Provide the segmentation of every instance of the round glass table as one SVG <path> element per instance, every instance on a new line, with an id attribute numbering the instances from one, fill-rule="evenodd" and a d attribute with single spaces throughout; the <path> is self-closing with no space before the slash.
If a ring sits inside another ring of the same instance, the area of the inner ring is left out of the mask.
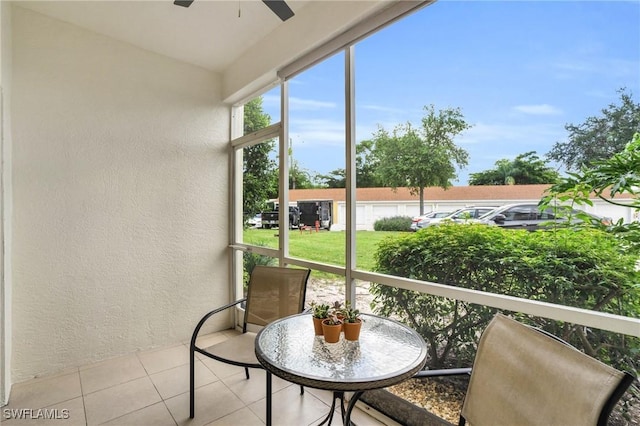
<path id="1" fill-rule="evenodd" d="M 323 336 L 315 336 L 311 314 L 300 314 L 287 317 L 273 322 L 263 328 L 258 334 L 255 341 L 255 347 L 257 359 L 267 371 L 267 425 L 271 424 L 271 373 L 290 382 L 309 387 L 333 391 L 335 396 L 328 417 L 320 424 L 331 423 L 336 401 L 340 400 L 344 424 L 349 426 L 351 412 L 355 404 L 364 391 L 382 388 L 399 383 L 411 377 L 423 367 L 426 361 L 427 349 L 425 342 L 419 334 L 405 325 L 390 319 L 368 314 L 362 314 L 363 323 L 359 341 L 347 341 L 342 334 L 338 343 L 329 344 L 325 342 Z M 345 411 L 344 407 L 344 392 L 354 392 Z"/>

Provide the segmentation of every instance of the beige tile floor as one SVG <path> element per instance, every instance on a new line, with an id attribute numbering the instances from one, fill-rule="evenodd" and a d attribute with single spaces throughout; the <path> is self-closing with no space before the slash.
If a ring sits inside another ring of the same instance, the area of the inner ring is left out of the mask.
<path id="1" fill-rule="evenodd" d="M 265 424 L 265 372 L 251 369 L 251 380 L 246 380 L 243 369 L 220 363 L 197 354 L 196 369 L 196 414 L 194 420 L 188 419 L 189 397 L 189 359 L 188 342 L 169 347 L 137 353 L 65 371 L 52 376 L 33 379 L 13 386 L 9 404 L 0 410 L 0 422 L 4 426 L 28 425 L 43 426 L 49 425 L 62 426 L 88 425 L 161 426 L 167 425 L 258 426 Z M 317 425 L 328 413 L 331 400 L 330 392 L 306 388 L 304 395 L 300 395 L 300 387 L 273 376 L 273 425 Z M 351 418 L 360 426 L 376 426 L 394 423 L 378 420 L 357 407 Z M 198 345 L 206 346 L 225 339 L 232 331 L 225 331 L 201 337 Z M 342 425 L 339 415 L 334 417 L 333 425 Z M 22 413 L 23 419 L 12 418 Z M 45 420 L 44 416 L 58 417 Z"/>

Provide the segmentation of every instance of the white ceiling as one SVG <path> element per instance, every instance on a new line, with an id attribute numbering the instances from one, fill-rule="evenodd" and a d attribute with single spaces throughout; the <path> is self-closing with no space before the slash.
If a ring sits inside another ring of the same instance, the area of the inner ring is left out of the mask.
<path id="1" fill-rule="evenodd" d="M 261 0 L 195 0 L 188 9 L 174 5 L 172 0 L 149 0 L 145 1 L 18 1 L 19 6 L 27 8 L 148 50 L 221 73 L 249 48 L 279 26 L 291 24 L 296 16 L 283 23 Z M 296 14 L 309 2 L 301 0 L 287 0 L 288 4 Z"/>

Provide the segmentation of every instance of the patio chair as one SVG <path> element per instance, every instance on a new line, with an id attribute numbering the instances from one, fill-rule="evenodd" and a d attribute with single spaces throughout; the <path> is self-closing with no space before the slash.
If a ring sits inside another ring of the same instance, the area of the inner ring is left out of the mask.
<path id="1" fill-rule="evenodd" d="M 455 374 L 471 374 L 470 380 L 459 419 L 459 426 L 468 422 L 473 425 L 542 425 L 605 425 L 614 406 L 635 379 L 631 374 L 619 371 L 579 351 L 565 342 L 545 332 L 522 324 L 501 314 L 497 314 L 482 334 L 472 369 L 424 370 L 416 374 L 415 378 L 434 377 Z"/>
<path id="2" fill-rule="evenodd" d="M 206 314 L 198 323 L 194 330 L 190 345 L 190 417 L 194 419 L 195 411 L 195 352 L 224 363 L 244 367 L 246 378 L 249 379 L 249 368 L 263 368 L 255 356 L 255 337 L 258 330 L 271 322 L 280 318 L 303 312 L 307 281 L 310 273 L 310 269 L 297 269 L 281 267 L 255 266 L 251 274 L 246 297 L 213 310 Z M 245 306 L 242 334 L 237 335 L 222 342 L 206 348 L 196 347 L 196 341 L 199 331 L 207 320 L 214 315 L 225 311 L 244 302 Z"/>

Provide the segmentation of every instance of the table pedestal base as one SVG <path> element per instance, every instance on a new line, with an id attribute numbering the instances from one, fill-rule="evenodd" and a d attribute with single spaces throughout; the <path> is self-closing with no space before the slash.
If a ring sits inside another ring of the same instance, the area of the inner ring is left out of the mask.
<path id="1" fill-rule="evenodd" d="M 329 413 L 325 419 L 320 423 L 316 426 L 321 426 L 325 424 L 325 423 L 330 426 L 333 418 L 336 406 L 336 401 L 339 400 L 340 402 L 341 415 L 343 422 L 343 426 L 356 426 L 355 423 L 351 422 L 351 414 L 354 407 L 356 403 L 362 394 L 362 391 L 355 392 L 350 400 L 345 411 L 344 398 L 344 391 L 333 391 L 333 400 L 330 409 Z"/>

